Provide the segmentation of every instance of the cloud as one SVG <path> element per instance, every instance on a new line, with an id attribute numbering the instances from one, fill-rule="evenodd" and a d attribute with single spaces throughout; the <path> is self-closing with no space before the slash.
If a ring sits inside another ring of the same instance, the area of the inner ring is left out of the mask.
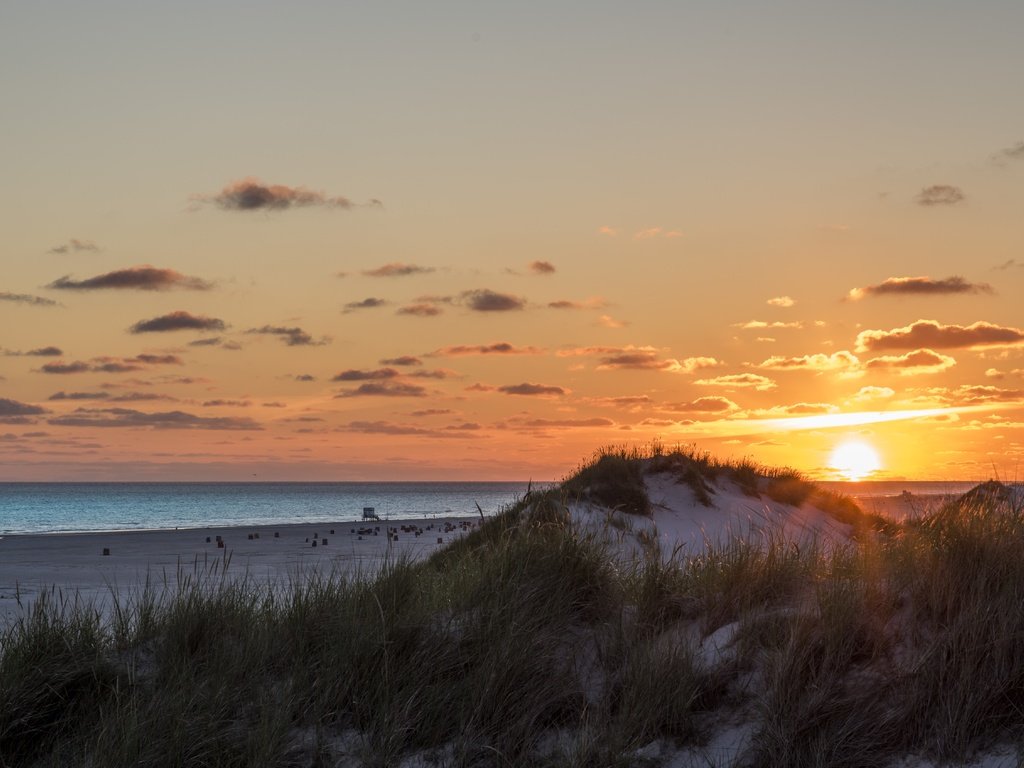
<path id="1" fill-rule="evenodd" d="M 242 345 L 234 341 L 225 340 L 221 337 L 211 337 L 209 338 L 199 339 L 189 342 L 187 346 L 198 347 L 220 347 L 226 350 L 237 351 L 243 349 Z"/>
<path id="2" fill-rule="evenodd" d="M 71 251 L 78 252 L 96 252 L 100 250 L 96 243 L 84 239 L 71 238 L 65 243 L 49 249 L 49 253 L 58 254 L 65 254 Z"/>
<path id="3" fill-rule="evenodd" d="M 696 385 L 707 386 L 716 386 L 728 388 L 753 388 L 759 391 L 765 391 L 773 389 L 777 386 L 775 382 L 768 378 L 760 375 L 747 373 L 743 374 L 734 374 L 721 376 L 709 379 L 701 379 L 696 381 Z"/>
<path id="4" fill-rule="evenodd" d="M 425 274 L 434 272 L 435 268 L 397 262 L 392 262 L 370 270 L 365 270 L 361 273 L 365 276 L 381 278 L 392 277 L 400 277 L 419 274 Z"/>
<path id="5" fill-rule="evenodd" d="M 895 395 L 895 391 L 889 387 L 867 386 L 863 386 L 851 399 L 859 401 L 866 401 L 891 398 Z"/>
<path id="6" fill-rule="evenodd" d="M 629 325 L 629 322 L 617 320 L 611 316 L 603 313 L 598 319 L 597 324 L 603 327 L 611 329 L 617 329 L 625 327 Z"/>
<path id="7" fill-rule="evenodd" d="M 343 308 L 342 313 L 347 314 L 362 309 L 378 308 L 389 304 L 386 300 L 378 298 L 370 297 L 359 301 L 346 303 Z"/>
<path id="8" fill-rule="evenodd" d="M 601 417 L 594 417 L 583 419 L 533 419 L 524 421 L 517 423 L 517 426 L 529 428 L 540 429 L 556 428 L 561 429 L 588 428 L 605 428 L 614 426 L 616 423 L 609 419 Z"/>
<path id="9" fill-rule="evenodd" d="M 407 374 L 408 376 L 418 378 L 442 380 L 452 378 L 457 378 L 460 376 L 457 372 L 447 369 L 432 369 L 430 370 L 418 370 Z"/>
<path id="10" fill-rule="evenodd" d="M 129 328 L 129 332 L 135 334 L 154 332 L 167 332 L 183 330 L 224 331 L 227 327 L 224 321 L 220 319 L 191 314 L 185 311 L 178 310 L 165 315 L 139 321 Z"/>
<path id="11" fill-rule="evenodd" d="M 318 341 L 314 340 L 310 334 L 299 327 L 287 327 L 265 325 L 261 327 L 248 329 L 244 333 L 252 335 L 265 335 L 278 336 L 286 346 L 321 346 L 328 343 L 328 339 L 324 338 Z"/>
<path id="12" fill-rule="evenodd" d="M 937 280 L 926 276 L 919 277 L 891 277 L 878 284 L 850 290 L 846 298 L 851 301 L 857 301 L 867 297 L 893 295 L 944 295 L 994 293 L 993 287 L 985 283 L 971 283 L 959 275 Z"/>
<path id="13" fill-rule="evenodd" d="M 544 349 L 531 346 L 518 347 L 508 342 L 495 342 L 490 344 L 478 345 L 454 345 L 443 347 L 432 352 L 427 356 L 434 357 L 448 357 L 478 355 L 535 355 L 543 353 Z"/>
<path id="14" fill-rule="evenodd" d="M 779 406 L 751 411 L 737 415 L 749 418 L 774 418 L 792 416 L 801 416 L 837 413 L 840 409 L 836 405 L 825 403 L 811 403 L 801 402 L 795 404 Z"/>
<path id="15" fill-rule="evenodd" d="M 88 362 L 77 361 L 69 363 L 60 362 L 44 364 L 38 371 L 49 374 L 73 374 L 89 372 L 116 373 L 122 373 L 140 370 L 149 365 L 183 365 L 184 361 L 176 355 L 168 354 L 161 355 L 149 354 L 140 354 L 129 358 L 118 358 L 103 356 L 95 358 Z"/>
<path id="16" fill-rule="evenodd" d="M 54 401 L 106 400 L 111 396 L 109 392 L 102 391 L 100 392 L 70 392 L 58 391 L 49 397 L 47 400 Z"/>
<path id="17" fill-rule="evenodd" d="M 471 433 L 479 429 L 479 425 L 473 424 L 466 424 L 446 427 L 442 430 L 426 428 L 383 421 L 353 421 L 339 428 L 340 431 L 397 436 L 418 436 L 434 438 L 463 439 L 477 438 L 478 436 Z"/>
<path id="18" fill-rule="evenodd" d="M 423 317 L 432 317 L 437 316 L 443 313 L 442 309 L 434 304 L 425 303 L 415 303 L 402 306 L 396 312 L 396 314 Z"/>
<path id="19" fill-rule="evenodd" d="M 570 391 L 558 386 L 529 383 L 522 383 L 522 384 L 499 386 L 496 390 L 505 394 L 527 396 L 561 396 L 566 394 Z"/>
<path id="20" fill-rule="evenodd" d="M 628 395 L 626 396 L 604 397 L 597 397 L 587 398 L 583 401 L 588 404 L 601 407 L 608 407 L 623 408 L 633 410 L 651 404 L 651 398 L 646 395 Z"/>
<path id="21" fill-rule="evenodd" d="M 933 185 L 922 189 L 920 193 L 915 197 L 917 204 L 924 206 L 949 205 L 954 205 L 962 202 L 966 197 L 960 188 L 949 185 Z"/>
<path id="22" fill-rule="evenodd" d="M 425 409 L 411 412 L 409 415 L 416 417 L 423 417 L 441 415 L 448 415 L 454 412 L 450 409 Z"/>
<path id="23" fill-rule="evenodd" d="M 423 386 L 396 382 L 370 382 L 362 384 L 354 390 L 345 390 L 334 396 L 338 398 L 348 398 L 368 396 L 395 397 L 423 397 L 427 395 L 427 391 Z"/>
<path id="24" fill-rule="evenodd" d="M 0 291 L 0 301 L 35 306 L 57 306 L 58 302 L 47 298 L 26 294 L 20 294 L 4 291 Z"/>
<path id="25" fill-rule="evenodd" d="M 617 236 L 621 230 L 619 228 L 608 226 L 601 226 L 597 229 L 597 233 L 611 237 Z"/>
<path id="26" fill-rule="evenodd" d="M 858 357 L 845 350 L 826 355 L 821 353 L 817 354 L 793 357 L 771 356 L 756 367 L 768 370 L 809 370 L 822 372 L 827 371 L 856 369 L 859 365 Z"/>
<path id="27" fill-rule="evenodd" d="M 706 396 L 687 402 L 670 403 L 660 407 L 664 410 L 678 412 L 699 412 L 720 413 L 738 410 L 739 406 L 728 398 L 717 396 Z"/>
<path id="28" fill-rule="evenodd" d="M 252 431 L 263 429 L 258 423 L 249 418 L 221 417 L 203 417 L 181 411 L 146 413 L 132 409 L 120 408 L 87 409 L 80 407 L 70 414 L 49 419 L 48 423 L 54 425 L 80 427 L 174 429 L 191 430 L 237 430 Z"/>
<path id="29" fill-rule="evenodd" d="M 900 356 L 881 356 L 864 362 L 864 368 L 868 370 L 894 370 L 903 376 L 938 373 L 947 370 L 956 364 L 956 360 L 951 357 L 938 353 L 930 349 L 919 349 Z"/>
<path id="30" fill-rule="evenodd" d="M 229 183 L 218 193 L 210 195 L 193 195 L 192 200 L 197 203 L 211 203 L 225 210 L 242 211 L 267 210 L 285 210 L 295 207 L 322 207 L 344 209 L 350 209 L 354 205 L 349 199 L 339 196 L 331 197 L 322 192 L 308 189 L 304 187 L 291 187 L 284 185 L 268 185 L 257 179 L 252 177 Z M 380 205 L 380 201 L 372 200 L 366 205 Z"/>
<path id="31" fill-rule="evenodd" d="M 51 374 L 76 374 L 90 371 L 91 367 L 88 363 L 78 361 L 69 363 L 49 363 L 45 364 L 40 368 L 40 372 Z"/>
<path id="32" fill-rule="evenodd" d="M 199 278 L 187 276 L 174 270 L 158 268 L 146 265 L 113 271 L 80 281 L 73 280 L 69 275 L 59 278 L 46 287 L 53 289 L 69 290 L 133 289 L 151 291 L 161 291 L 176 288 L 191 290 L 209 290 L 214 284 Z"/>
<path id="33" fill-rule="evenodd" d="M 733 324 L 733 327 L 744 329 L 802 329 L 805 325 L 800 321 L 795 321 L 789 322 L 777 321 L 769 322 L 757 320 L 753 320 L 745 323 L 739 323 Z"/>
<path id="34" fill-rule="evenodd" d="M 0 398 L 0 420 L 15 419 L 20 419 L 24 417 L 41 415 L 49 412 L 45 408 L 20 402 L 15 400 L 4 398 Z"/>
<path id="35" fill-rule="evenodd" d="M 1024 161 L 1024 141 L 1018 141 L 1012 146 L 997 151 L 992 157 L 994 161 L 1000 164 L 1008 160 L 1013 161 Z"/>
<path id="36" fill-rule="evenodd" d="M 642 240 L 658 238 L 669 238 L 669 239 L 681 237 L 683 233 L 677 230 L 667 230 L 661 227 L 652 227 L 637 231 L 633 234 L 634 239 Z"/>
<path id="37" fill-rule="evenodd" d="M 783 308 L 788 308 L 795 305 L 795 300 L 788 296 L 780 296 L 778 297 L 770 298 L 766 303 L 771 306 Z"/>
<path id="38" fill-rule="evenodd" d="M 985 322 L 976 322 L 968 326 L 945 325 L 933 320 L 918 320 L 910 325 L 885 331 L 881 330 L 869 330 L 859 333 L 856 340 L 856 348 L 858 352 L 925 348 L 934 349 L 977 348 L 1018 346 L 1024 344 L 1024 330 L 1012 327 L 1004 327 Z"/>
<path id="39" fill-rule="evenodd" d="M 1002 263 L 993 267 L 992 270 L 1003 271 L 1013 268 L 1024 268 L 1024 262 L 1020 262 L 1015 259 L 1010 259 Z"/>
<path id="40" fill-rule="evenodd" d="M 551 262 L 540 260 L 534 260 L 528 265 L 530 270 L 536 274 L 545 275 L 556 272 L 556 268 Z"/>
<path id="41" fill-rule="evenodd" d="M 397 366 L 401 367 L 416 366 L 422 365 L 422 360 L 418 357 L 406 355 L 392 358 L 385 358 L 378 361 L 383 365 Z"/>
<path id="42" fill-rule="evenodd" d="M 350 369 L 339 373 L 332 377 L 331 381 L 337 382 L 350 381 L 377 381 L 395 378 L 399 376 L 399 372 L 392 368 L 382 368 L 375 370 L 366 370 Z"/>
<path id="43" fill-rule="evenodd" d="M 209 400 L 202 403 L 202 407 L 241 407 L 246 408 L 252 405 L 251 401 L 247 400 L 213 399 L 215 400 Z"/>
<path id="44" fill-rule="evenodd" d="M 563 300 L 556 300 L 548 303 L 548 308 L 557 309 L 586 310 L 595 310 L 607 308 L 608 302 L 602 297 L 591 297 L 583 301 Z"/>
<path id="45" fill-rule="evenodd" d="M 0 350 L 4 356 L 13 357 L 20 357 L 24 356 L 35 357 L 57 357 L 63 355 L 63 351 L 59 348 L 55 346 L 47 346 L 26 351 L 6 350 Z"/>
<path id="46" fill-rule="evenodd" d="M 296 381 L 303 382 L 309 382 L 316 381 L 316 377 L 312 375 L 308 374 L 298 374 L 293 377 Z"/>
<path id="47" fill-rule="evenodd" d="M 601 356 L 596 370 L 654 370 L 677 371 L 681 369 L 681 365 L 678 360 L 661 358 L 658 352 L 650 349 L 638 349 L 630 350 L 629 348 Z"/>
<path id="48" fill-rule="evenodd" d="M 991 403 L 1015 403 L 1024 401 L 1024 389 L 1009 389 L 986 385 L 962 385 L 955 388 L 940 387 L 923 390 L 928 397 L 933 398 L 950 405 L 971 405 Z"/>
<path id="49" fill-rule="evenodd" d="M 504 294 L 485 289 L 479 289 L 462 292 L 461 297 L 464 304 L 474 311 L 481 312 L 495 312 L 523 310 L 526 305 L 525 299 L 508 294 Z"/>

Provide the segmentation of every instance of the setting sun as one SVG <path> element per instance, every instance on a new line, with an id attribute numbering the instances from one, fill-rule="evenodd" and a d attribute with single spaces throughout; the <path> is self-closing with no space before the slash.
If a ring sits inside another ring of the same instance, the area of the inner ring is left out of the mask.
<path id="1" fill-rule="evenodd" d="M 846 480 L 859 482 L 877 471 L 881 468 L 881 462 L 877 452 L 868 444 L 858 441 L 843 442 L 835 448 L 830 459 L 830 466 Z"/>

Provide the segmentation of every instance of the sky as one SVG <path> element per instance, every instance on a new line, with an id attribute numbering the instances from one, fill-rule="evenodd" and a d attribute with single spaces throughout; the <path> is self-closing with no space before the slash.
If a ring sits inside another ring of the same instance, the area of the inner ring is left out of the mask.
<path id="1" fill-rule="evenodd" d="M 1021 479 L 1024 467 L 1024 100 L 1019 99 L 1024 4 L 975 2 L 148 3 L 0 3 L 0 480 L 548 480 L 563 477 L 601 446 L 662 444 L 796 468 L 813 477 L 932 480 Z M 872 457 L 857 473 L 843 462 L 852 443 Z"/>

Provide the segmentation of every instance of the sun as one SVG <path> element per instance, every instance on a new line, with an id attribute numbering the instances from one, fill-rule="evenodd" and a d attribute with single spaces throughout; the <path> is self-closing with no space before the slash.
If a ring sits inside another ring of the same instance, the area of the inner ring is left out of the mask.
<path id="1" fill-rule="evenodd" d="M 861 480 L 877 471 L 881 468 L 881 461 L 875 449 L 866 443 L 859 441 L 846 441 L 838 445 L 833 451 L 830 458 L 830 466 L 834 469 L 846 480 L 855 482 Z"/>

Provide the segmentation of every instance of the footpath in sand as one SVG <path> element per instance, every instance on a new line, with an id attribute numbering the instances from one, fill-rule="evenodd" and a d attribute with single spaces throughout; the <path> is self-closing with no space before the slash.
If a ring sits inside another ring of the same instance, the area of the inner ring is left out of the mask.
<path id="1" fill-rule="evenodd" d="M 148 583 L 158 590 L 176 588 L 180 578 L 213 577 L 233 580 L 248 578 L 254 583 L 285 585 L 314 573 L 324 576 L 375 572 L 389 558 L 423 559 L 480 524 L 472 518 L 429 519 L 323 523 L 269 526 L 51 534 L 19 534 L 0 537 L 0 624 L 20 614 L 44 592 L 53 592 L 55 596 L 109 605 L 114 594 L 123 597 Z"/>

